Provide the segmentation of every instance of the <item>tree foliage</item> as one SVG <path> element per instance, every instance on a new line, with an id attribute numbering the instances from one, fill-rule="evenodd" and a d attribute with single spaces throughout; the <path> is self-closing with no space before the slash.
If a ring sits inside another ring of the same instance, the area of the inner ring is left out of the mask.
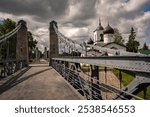
<path id="1" fill-rule="evenodd" d="M 13 35 L 15 36 L 9 37 L 11 38 L 6 41 L 0 44 L 0 58 L 3 59 L 7 59 L 16 58 L 16 41 L 17 35 Z M 18 25 L 15 24 L 17 23 L 11 20 L 12 19 L 6 18 L 8 19 L 4 19 L 3 23 L 0 24 L 0 36 L 6 34 L 11 31 Z M 34 56 L 32 52 L 33 52 L 37 44 L 37 41 L 33 39 L 32 33 L 28 31 L 27 34 L 28 40 L 29 54 L 29 58 L 33 58 Z"/>
<path id="2" fill-rule="evenodd" d="M 149 49 L 146 43 L 145 42 L 142 49 L 145 50 L 149 50 Z"/>
<path id="3" fill-rule="evenodd" d="M 33 39 L 32 33 L 29 31 L 27 33 L 28 40 L 29 52 L 29 57 L 30 59 L 34 59 L 35 57 L 35 52 L 34 52 L 36 48 L 36 46 L 38 42 L 37 41 Z"/>
<path id="4" fill-rule="evenodd" d="M 16 48 L 16 35 L 13 35 L 15 36 L 10 37 L 10 39 L 0 44 L 0 58 L 2 59 L 15 58 L 16 53 L 15 48 L 16 50 L 15 46 Z M 2 35 L 6 34 L 11 31 L 16 27 L 16 22 L 12 21 L 11 19 L 7 18 L 8 19 L 4 19 L 3 23 L 0 24 L 0 33 L 1 31 L 0 35 Z"/>
<path id="5" fill-rule="evenodd" d="M 117 28 L 115 28 L 114 31 L 114 38 L 113 36 L 114 42 L 117 44 L 119 44 L 123 45 L 124 41 L 121 34 Z"/>
<path id="6" fill-rule="evenodd" d="M 136 32 L 135 32 L 133 27 L 132 26 L 131 31 L 129 37 L 129 39 L 127 43 L 126 42 L 127 51 L 132 52 L 138 53 L 136 52 L 138 52 L 139 42 L 135 40 L 136 36 Z"/>
<path id="7" fill-rule="evenodd" d="M 0 30 L 1 34 L 0 35 L 6 34 L 7 33 L 13 30 L 16 26 L 16 22 L 12 21 L 11 19 L 7 18 L 6 20 L 5 18 L 2 24 L 0 24 Z"/>

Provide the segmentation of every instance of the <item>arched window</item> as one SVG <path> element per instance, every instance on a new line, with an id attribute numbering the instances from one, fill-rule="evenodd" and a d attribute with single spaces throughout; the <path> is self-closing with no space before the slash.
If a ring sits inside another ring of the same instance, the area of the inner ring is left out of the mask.
<path id="1" fill-rule="evenodd" d="M 114 47 L 109 48 L 112 49 L 118 50 L 118 48 Z"/>
<path id="2" fill-rule="evenodd" d="M 104 41 L 103 36 L 103 34 L 100 34 L 100 41 Z"/>

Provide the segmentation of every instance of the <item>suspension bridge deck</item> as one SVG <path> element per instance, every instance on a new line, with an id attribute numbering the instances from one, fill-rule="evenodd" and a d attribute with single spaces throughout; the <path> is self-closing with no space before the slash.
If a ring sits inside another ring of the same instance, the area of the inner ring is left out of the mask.
<path id="1" fill-rule="evenodd" d="M 65 81 L 53 68 L 48 66 L 48 63 L 42 62 L 42 64 L 31 64 L 29 70 L 24 73 L 24 74 L 17 78 L 16 77 L 12 78 L 15 80 L 10 79 L 6 81 L 4 80 L 0 80 L 0 99 L 4 99 L 9 100 L 9 99 L 14 100 L 33 100 L 31 99 L 40 100 L 47 100 L 51 99 L 56 100 L 58 99 L 63 100 L 81 99 L 70 87 Z"/>

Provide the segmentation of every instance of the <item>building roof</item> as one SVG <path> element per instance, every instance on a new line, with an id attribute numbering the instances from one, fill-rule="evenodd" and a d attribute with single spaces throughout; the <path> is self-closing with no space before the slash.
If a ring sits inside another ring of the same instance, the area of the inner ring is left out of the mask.
<path id="1" fill-rule="evenodd" d="M 142 54 L 150 55 L 150 50 L 145 50 L 141 49 L 138 51 Z"/>
<path id="2" fill-rule="evenodd" d="M 114 42 L 110 42 L 112 43 L 108 43 L 102 46 L 103 47 L 104 47 L 111 44 L 116 44 L 122 46 L 126 48 L 126 46 L 122 44 L 118 44 Z"/>
<path id="3" fill-rule="evenodd" d="M 105 34 L 114 34 L 114 30 L 109 24 L 108 22 L 108 26 L 105 28 L 104 33 Z"/>
<path id="4" fill-rule="evenodd" d="M 99 43 L 95 43 L 94 45 L 101 46 L 101 47 L 105 45 L 107 45 L 103 42 L 97 42 Z"/>

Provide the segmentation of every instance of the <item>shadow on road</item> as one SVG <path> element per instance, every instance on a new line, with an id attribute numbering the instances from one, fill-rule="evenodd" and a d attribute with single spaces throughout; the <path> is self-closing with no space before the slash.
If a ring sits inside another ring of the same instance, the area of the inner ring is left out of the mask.
<path id="1" fill-rule="evenodd" d="M 3 84 L 0 86 L 0 94 L 1 94 L 13 87 L 22 82 L 29 79 L 30 78 L 37 75 L 47 71 L 53 68 L 48 68 L 43 70 L 42 70 L 38 72 L 31 74 L 31 75 L 20 78 L 26 71 L 22 73 L 21 73 L 7 81 Z"/>

